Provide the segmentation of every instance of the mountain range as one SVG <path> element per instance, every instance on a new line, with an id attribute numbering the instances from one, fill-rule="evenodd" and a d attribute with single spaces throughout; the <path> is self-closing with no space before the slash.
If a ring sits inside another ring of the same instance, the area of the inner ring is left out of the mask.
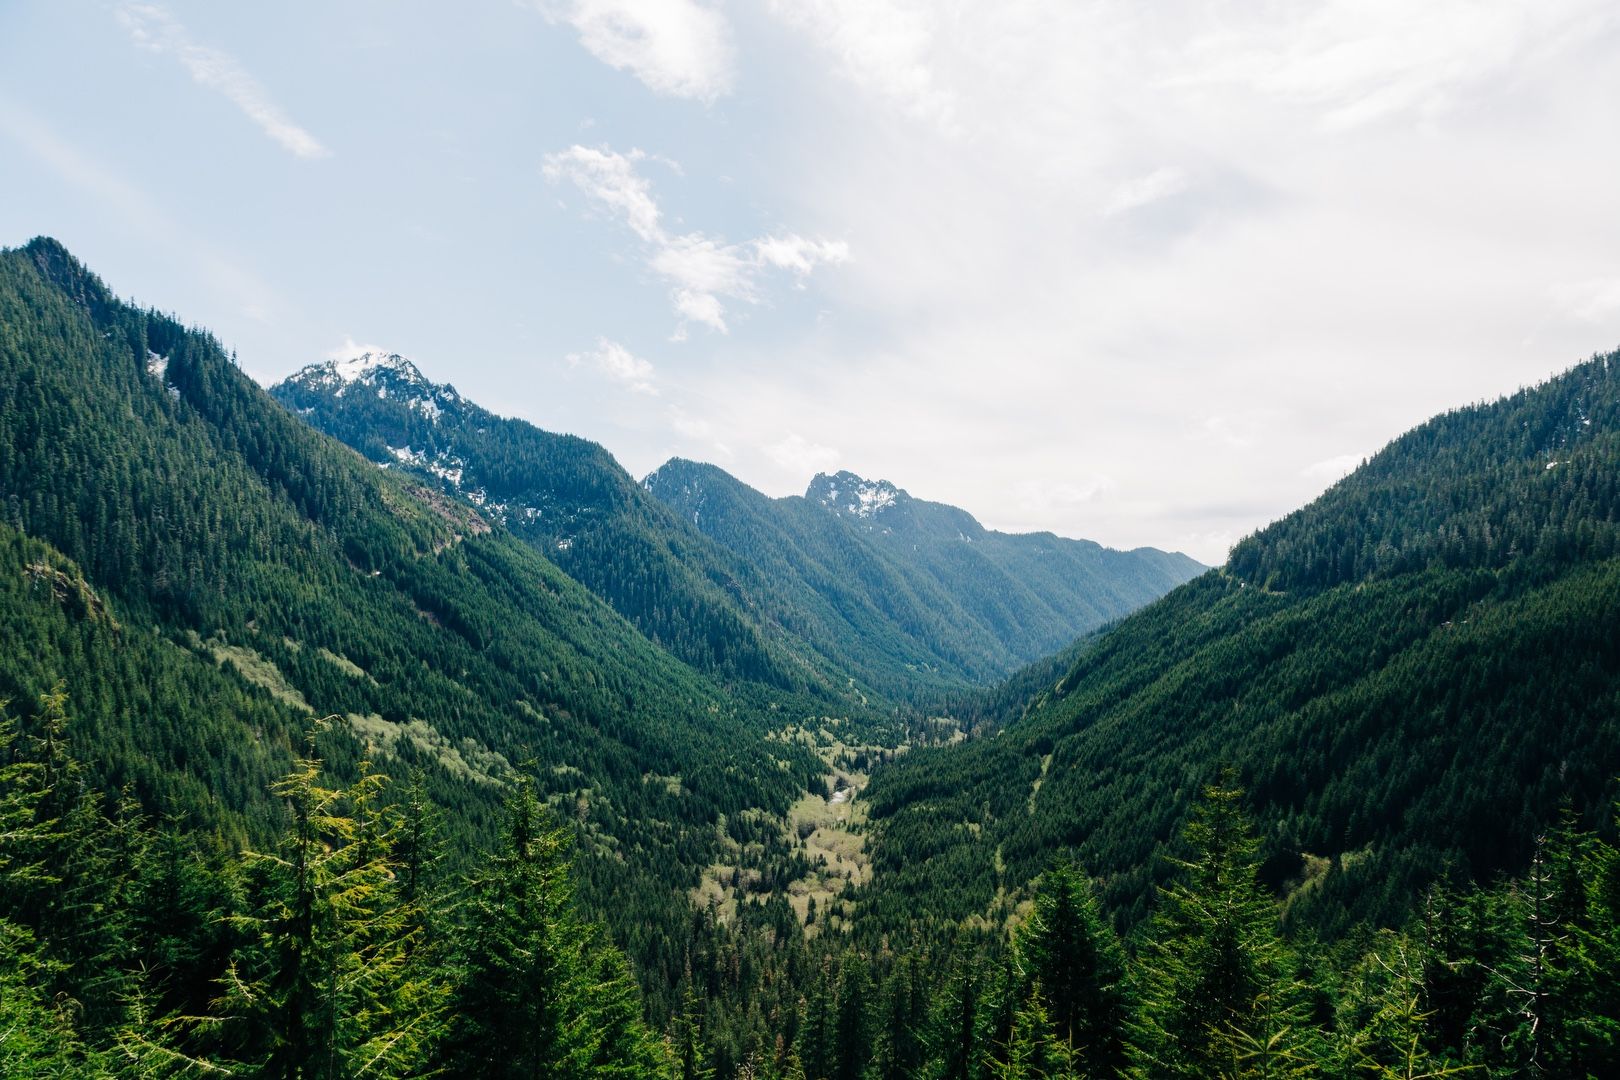
<path id="1" fill-rule="evenodd" d="M 637 484 L 599 445 L 491 414 L 396 355 L 370 354 L 308 366 L 270 390 L 278 401 L 381 466 L 404 471 L 471 503 L 539 550 L 674 654 L 709 673 L 849 699 L 851 686 L 862 699 L 895 703 L 995 680 L 1148 602 L 1205 569 L 1188 557 L 1150 549 L 1122 552 L 1049 534 L 1009 535 L 986 530 L 964 510 L 915 499 L 887 482 L 868 483 L 848 473 L 814 478 L 804 498 L 770 499 L 714 466 L 674 459 Z"/>

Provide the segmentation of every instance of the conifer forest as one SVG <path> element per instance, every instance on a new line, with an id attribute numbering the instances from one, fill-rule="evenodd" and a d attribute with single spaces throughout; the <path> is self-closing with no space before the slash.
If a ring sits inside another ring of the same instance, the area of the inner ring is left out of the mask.
<path id="1" fill-rule="evenodd" d="M 1 4 L 0 388 L 0 1080 L 1620 1080 L 1620 153 L 1620 19 L 1611 0 L 1127 4 L 1117 0 L 524 0 L 518 3 L 209 5 L 196 0 Z"/>

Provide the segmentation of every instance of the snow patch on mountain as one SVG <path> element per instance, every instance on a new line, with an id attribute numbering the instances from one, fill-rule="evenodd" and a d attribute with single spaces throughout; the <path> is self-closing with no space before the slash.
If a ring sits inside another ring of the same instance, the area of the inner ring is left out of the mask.
<path id="1" fill-rule="evenodd" d="M 459 404 L 462 398 L 452 386 L 434 384 L 426 379 L 411 361 L 396 353 L 368 352 L 357 356 L 309 365 L 293 376 L 291 381 L 311 390 L 329 392 L 334 397 L 343 397 L 357 386 L 374 390 L 379 399 L 396 399 L 434 423 L 438 423 L 447 407 Z"/>
<path id="2" fill-rule="evenodd" d="M 885 510 L 895 505 L 903 492 L 886 480 L 869 481 L 845 471 L 832 476 L 820 474 L 812 481 L 807 497 L 838 514 L 870 522 Z"/>
<path id="3" fill-rule="evenodd" d="M 857 502 L 848 505 L 850 512 L 861 518 L 871 518 L 896 502 L 897 493 L 893 486 L 881 481 L 876 483 L 860 485 L 855 492 Z"/>

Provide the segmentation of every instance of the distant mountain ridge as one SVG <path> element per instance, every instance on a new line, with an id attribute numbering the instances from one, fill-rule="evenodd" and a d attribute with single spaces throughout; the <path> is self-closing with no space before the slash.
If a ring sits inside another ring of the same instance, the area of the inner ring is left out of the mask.
<path id="1" fill-rule="evenodd" d="M 546 432 L 526 422 L 500 417 L 463 398 L 452 386 L 429 382 L 413 363 L 395 354 L 371 354 L 310 365 L 271 389 L 272 395 L 319 429 L 343 441 L 381 467 L 413 472 L 469 500 L 608 602 L 647 635 L 693 665 L 727 678 L 740 678 L 781 687 L 825 685 L 818 673 L 782 650 L 740 589 L 743 570 L 650 498 L 601 446 L 580 438 Z"/>
<path id="2" fill-rule="evenodd" d="M 1045 534 L 1019 538 L 986 530 L 963 510 L 914 498 L 887 481 L 867 482 L 849 473 L 814 478 L 808 499 L 774 502 L 714 467 L 672 461 L 637 484 L 600 445 L 495 415 L 423 376 L 413 363 L 395 354 L 368 354 L 308 366 L 273 388 L 271 394 L 319 429 L 345 442 L 381 467 L 407 470 L 468 500 L 541 551 L 661 644 L 704 670 L 861 704 L 873 693 L 891 702 L 930 696 L 939 690 L 989 682 L 1140 606 L 1204 569 L 1187 557 L 1146 549 L 1126 554 Z M 704 517 L 693 484 L 710 488 L 715 513 L 740 514 L 757 523 L 740 531 Z M 836 498 L 841 489 L 852 501 L 846 509 Z M 965 539 L 984 550 L 958 551 Z"/>
<path id="3" fill-rule="evenodd" d="M 984 529 L 966 510 L 916 499 L 888 481 L 869 481 L 848 472 L 814 477 L 803 497 L 769 498 L 714 466 L 675 458 L 644 479 L 645 488 L 716 543 L 759 567 L 787 601 L 783 606 L 799 634 L 831 638 L 852 631 L 873 644 L 864 660 L 902 669 L 911 681 L 929 690 L 996 679 L 1063 647 L 1206 569 L 1187 556 L 1148 549 L 1121 553 L 1084 540 L 1065 540 L 1049 534 L 1008 535 Z M 862 677 L 881 687 L 885 674 L 869 662 Z"/>

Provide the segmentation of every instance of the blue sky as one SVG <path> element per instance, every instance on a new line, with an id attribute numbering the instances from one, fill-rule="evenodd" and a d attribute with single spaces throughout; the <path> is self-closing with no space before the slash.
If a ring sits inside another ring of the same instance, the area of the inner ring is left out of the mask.
<path id="1" fill-rule="evenodd" d="M 366 345 L 388 347 L 492 409 L 602 441 L 637 476 L 674 454 L 713 461 L 773 495 L 801 491 L 814 471 L 845 467 L 969 509 L 989 525 L 1176 548 L 1215 562 L 1233 540 L 1311 498 L 1367 452 L 1434 412 L 1531 383 L 1620 341 L 1620 12 L 1599 0 L 1259 3 L 588 0 L 233 4 L 10 1 L 0 6 L 0 245 L 54 234 L 122 293 L 213 329 L 261 381 Z"/>

